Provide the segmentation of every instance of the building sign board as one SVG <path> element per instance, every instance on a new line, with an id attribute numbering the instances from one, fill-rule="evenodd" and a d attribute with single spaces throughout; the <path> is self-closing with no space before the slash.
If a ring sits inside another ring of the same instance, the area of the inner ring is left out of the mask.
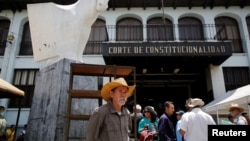
<path id="1" fill-rule="evenodd" d="M 231 56 L 232 54 L 232 49 L 231 42 L 166 42 L 164 43 L 104 43 L 102 47 L 103 49 L 103 56 Z"/>

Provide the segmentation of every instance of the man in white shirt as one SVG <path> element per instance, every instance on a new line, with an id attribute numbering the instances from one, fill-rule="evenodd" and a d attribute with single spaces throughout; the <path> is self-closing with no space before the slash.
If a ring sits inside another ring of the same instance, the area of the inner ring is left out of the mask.
<path id="1" fill-rule="evenodd" d="M 179 132 L 184 136 L 184 140 L 187 141 L 208 141 L 208 134 L 207 136 L 208 130 L 208 125 L 214 125 L 216 124 L 212 116 L 202 111 L 201 108 L 204 104 L 204 102 L 199 98 L 193 98 L 188 106 L 193 108 L 192 109 L 191 111 L 184 114 L 181 119 L 180 128 Z"/>

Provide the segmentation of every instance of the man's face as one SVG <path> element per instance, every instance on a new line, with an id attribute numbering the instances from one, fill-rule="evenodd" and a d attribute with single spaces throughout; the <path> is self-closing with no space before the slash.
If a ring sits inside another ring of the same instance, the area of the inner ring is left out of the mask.
<path id="1" fill-rule="evenodd" d="M 166 109 L 165 110 L 168 115 L 173 115 L 173 114 L 175 110 L 174 105 L 173 104 L 169 104 L 169 106 L 164 108 Z"/>
<path id="2" fill-rule="evenodd" d="M 181 115 L 179 114 L 176 115 L 177 120 L 180 120 L 181 119 Z"/>
<path id="3" fill-rule="evenodd" d="M 121 106 L 124 105 L 125 105 L 125 104 L 127 100 L 127 96 L 128 88 L 124 86 L 120 86 L 122 87 L 118 87 L 112 90 L 111 92 L 111 96 L 113 100 L 114 103 L 116 103 Z"/>
<path id="4" fill-rule="evenodd" d="M 234 117 L 236 117 L 239 113 L 240 115 L 240 113 L 239 109 L 233 108 L 231 109 L 230 110 L 230 114 Z"/>

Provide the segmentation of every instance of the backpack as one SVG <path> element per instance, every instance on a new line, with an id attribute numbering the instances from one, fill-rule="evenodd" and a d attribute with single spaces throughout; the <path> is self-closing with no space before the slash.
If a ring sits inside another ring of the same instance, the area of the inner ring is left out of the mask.
<path id="1" fill-rule="evenodd" d="M 140 134 L 140 140 L 138 141 L 153 141 L 154 139 L 154 137 L 152 131 L 148 130 L 142 130 Z"/>

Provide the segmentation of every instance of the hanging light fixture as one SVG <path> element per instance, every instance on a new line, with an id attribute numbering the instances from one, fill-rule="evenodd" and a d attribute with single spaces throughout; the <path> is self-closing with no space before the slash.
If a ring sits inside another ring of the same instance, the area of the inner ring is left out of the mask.
<path id="1" fill-rule="evenodd" d="M 181 69 L 178 68 L 174 69 L 173 74 L 177 74 L 180 70 Z"/>

